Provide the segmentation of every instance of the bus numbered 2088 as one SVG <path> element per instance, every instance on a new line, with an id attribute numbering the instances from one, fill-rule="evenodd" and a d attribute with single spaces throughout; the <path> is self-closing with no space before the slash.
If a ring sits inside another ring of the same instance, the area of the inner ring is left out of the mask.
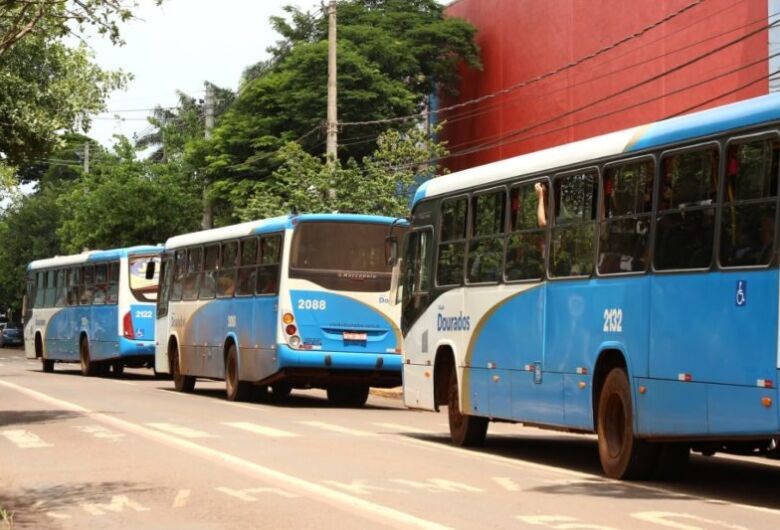
<path id="1" fill-rule="evenodd" d="M 322 214 L 279 217 L 173 237 L 166 242 L 160 300 L 158 306 L 158 345 L 155 369 L 172 374 L 177 391 L 192 391 L 197 378 L 225 379 L 228 400 L 250 399 L 270 389 L 276 397 L 288 395 L 292 388 L 323 387 L 332 403 L 361 407 L 366 401 L 370 386 L 387 387 L 401 385 L 399 310 L 389 299 L 391 270 L 385 257 L 385 238 L 398 222 L 392 218 L 341 214 Z"/>
<path id="2" fill-rule="evenodd" d="M 417 191 L 402 259 L 399 284 L 404 342 L 404 400 L 410 408 L 434 409 L 447 404 L 451 437 L 459 445 L 482 444 L 490 420 L 510 421 L 577 432 L 597 432 L 600 460 L 605 474 L 614 478 L 648 478 L 684 468 L 691 449 L 707 454 L 724 451 L 760 454 L 772 450 L 780 434 L 776 383 L 780 375 L 778 340 L 779 293 L 777 248 L 778 164 L 780 157 L 780 95 L 771 95 L 548 149 L 433 179 Z"/>
<path id="3" fill-rule="evenodd" d="M 40 358 L 44 372 L 52 372 L 55 362 L 80 362 L 82 374 L 87 376 L 106 374 L 110 368 L 115 375 L 120 375 L 126 367 L 149 367 L 153 366 L 155 347 L 155 309 L 158 286 L 158 274 L 162 246 L 138 246 L 129 248 L 89 251 L 82 254 L 58 257 L 31 262 L 28 267 L 26 296 L 23 300 L 25 348 L 27 358 Z"/>

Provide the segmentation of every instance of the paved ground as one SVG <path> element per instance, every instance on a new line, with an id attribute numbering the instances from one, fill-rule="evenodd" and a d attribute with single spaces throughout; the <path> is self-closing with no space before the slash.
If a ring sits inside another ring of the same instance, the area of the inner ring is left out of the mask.
<path id="1" fill-rule="evenodd" d="M 780 467 L 775 461 L 694 456 L 688 476 L 680 482 L 630 484 L 607 480 L 601 477 L 594 438 L 566 435 L 506 424 L 492 424 L 486 448 L 472 451 L 453 448 L 448 442 L 446 415 L 405 411 L 398 399 L 371 395 L 367 408 L 356 410 L 330 407 L 321 391 L 296 392 L 285 402 L 231 403 L 224 399 L 223 383 L 199 382 L 193 395 L 174 393 L 171 381 L 155 380 L 147 370 L 129 371 L 123 379 L 82 378 L 74 365 L 57 365 L 55 374 L 42 374 L 39 363 L 24 360 L 19 350 L 0 349 L 0 507 L 14 513 L 12 528 L 314 528 L 416 528 L 699 529 L 780 529 Z"/>

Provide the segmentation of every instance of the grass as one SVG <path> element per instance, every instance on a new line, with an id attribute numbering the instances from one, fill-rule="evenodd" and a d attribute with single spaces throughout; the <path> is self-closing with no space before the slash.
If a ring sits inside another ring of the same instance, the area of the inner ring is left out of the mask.
<path id="1" fill-rule="evenodd" d="M 13 528 L 13 522 L 14 512 L 11 512 L 0 506 L 0 522 L 2 522 L 3 528 L 9 530 Z"/>

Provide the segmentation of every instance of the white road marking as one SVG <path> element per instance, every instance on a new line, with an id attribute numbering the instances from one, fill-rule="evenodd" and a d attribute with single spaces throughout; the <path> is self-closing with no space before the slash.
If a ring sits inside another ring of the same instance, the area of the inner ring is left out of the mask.
<path id="1" fill-rule="evenodd" d="M 101 425 L 82 425 L 74 427 L 82 432 L 93 436 L 98 439 L 107 440 L 111 442 L 119 442 L 125 437 L 125 433 L 120 433 L 109 429 Z"/>
<path id="2" fill-rule="evenodd" d="M 431 493 L 460 492 L 482 493 L 485 490 L 465 484 L 445 479 L 433 478 L 423 482 L 406 479 L 393 479 L 390 481 L 417 489 L 421 489 Z"/>
<path id="3" fill-rule="evenodd" d="M 568 516 L 546 515 L 535 515 L 533 516 L 517 516 L 517 519 L 529 525 L 544 526 L 555 529 L 564 530 L 588 529 L 589 530 L 618 530 L 612 527 L 581 522 L 577 518 Z"/>
<path id="4" fill-rule="evenodd" d="M 93 516 L 99 516 L 104 515 L 108 511 L 116 513 L 120 513 L 123 512 L 125 507 L 130 508 L 137 512 L 141 512 L 150 511 L 150 509 L 132 500 L 127 495 L 114 495 L 109 503 L 82 503 L 81 506 L 86 512 Z"/>
<path id="5" fill-rule="evenodd" d="M 507 477 L 492 477 L 492 480 L 495 482 L 505 490 L 512 492 L 520 491 L 520 487 L 511 479 Z"/>
<path id="6" fill-rule="evenodd" d="M 428 430 L 410 426 L 401 424 L 390 423 L 382 422 L 374 422 L 373 425 L 383 428 L 397 431 L 400 433 L 429 434 L 438 434 L 433 431 Z"/>
<path id="7" fill-rule="evenodd" d="M 51 511 L 47 512 L 46 511 L 46 515 L 51 518 L 56 519 L 69 519 L 73 516 L 66 514 Z"/>
<path id="8" fill-rule="evenodd" d="M 367 484 L 365 480 L 355 480 L 349 483 L 344 483 L 331 480 L 323 480 L 322 482 L 331 486 L 339 488 L 358 495 L 369 495 L 373 492 L 408 494 L 409 492 L 405 490 L 375 486 Z"/>
<path id="9" fill-rule="evenodd" d="M 151 422 L 144 425 L 178 436 L 191 439 L 206 438 L 211 438 L 216 436 L 214 435 L 187 427 L 169 423 Z"/>
<path id="10" fill-rule="evenodd" d="M 255 502 L 259 499 L 253 495 L 260 494 L 270 493 L 287 498 L 298 498 L 299 496 L 295 494 L 276 488 L 263 487 L 251 488 L 236 490 L 226 487 L 217 487 L 216 490 L 239 499 L 246 502 Z"/>
<path id="11" fill-rule="evenodd" d="M 339 425 L 316 421 L 300 421 L 299 423 L 312 427 L 336 433 L 354 436 L 376 436 L 376 433 L 347 428 Z"/>
<path id="12" fill-rule="evenodd" d="M 188 502 L 189 498 L 191 494 L 191 490 L 187 489 L 183 489 L 178 492 L 172 504 L 172 508 L 182 508 L 186 506 Z"/>
<path id="13" fill-rule="evenodd" d="M 637 512 L 629 515 L 640 520 L 680 530 L 703 530 L 702 526 L 696 526 L 682 523 L 670 519 L 683 519 L 694 522 L 704 523 L 708 526 L 715 526 L 735 530 L 747 530 L 745 526 L 734 525 L 721 521 L 713 520 L 690 514 L 658 511 Z"/>
<path id="14" fill-rule="evenodd" d="M 5 365 L 6 364 L 0 363 L 0 367 L 4 367 Z"/>
<path id="15" fill-rule="evenodd" d="M 588 481 L 591 485 L 598 483 L 624 489 L 635 489 L 660 493 L 670 499 L 681 499 L 696 500 L 708 503 L 717 502 L 721 504 L 778 516 L 780 512 L 778 509 L 741 503 L 677 492 L 661 487 L 609 479 L 601 476 L 548 465 L 535 463 L 487 453 L 482 451 L 466 450 L 438 442 L 406 437 L 394 437 L 387 440 L 406 445 L 413 445 L 426 448 L 435 453 L 446 451 L 464 458 L 485 462 L 489 462 L 513 468 L 530 469 L 549 474 L 570 477 Z"/>
<path id="16" fill-rule="evenodd" d="M 103 423 L 169 446 L 176 448 L 229 467 L 242 473 L 280 484 L 295 490 L 340 506 L 344 511 L 353 515 L 357 512 L 381 524 L 392 524 L 404 528 L 418 528 L 428 530 L 449 530 L 447 526 L 405 512 L 332 489 L 263 465 L 162 432 L 116 417 L 89 409 L 7 381 L 0 380 L 0 386 L 8 388 L 42 402 L 72 411 L 90 415 L 94 419 Z"/>
<path id="17" fill-rule="evenodd" d="M 31 432 L 24 430 L 6 430 L 4 431 L 0 431 L 0 434 L 13 443 L 22 449 L 35 448 L 40 448 L 53 447 L 53 445 L 45 442 L 38 436 Z"/>
<path id="18" fill-rule="evenodd" d="M 122 384 L 130 386 L 137 386 L 137 384 L 129 381 L 125 381 L 116 379 L 109 379 L 109 381 L 111 381 L 115 383 Z"/>
<path id="19" fill-rule="evenodd" d="M 298 437 L 299 435 L 294 433 L 270 427 L 248 422 L 223 422 L 223 424 L 234 428 L 261 435 L 271 437 Z"/>

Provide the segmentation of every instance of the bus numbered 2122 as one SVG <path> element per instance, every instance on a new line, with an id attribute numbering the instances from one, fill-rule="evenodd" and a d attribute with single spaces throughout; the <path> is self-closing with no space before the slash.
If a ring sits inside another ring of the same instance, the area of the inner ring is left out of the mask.
<path id="1" fill-rule="evenodd" d="M 272 218 L 173 237 L 166 242 L 158 314 L 156 370 L 172 374 L 177 391 L 192 392 L 197 378 L 225 379 L 228 400 L 248 400 L 270 389 L 276 397 L 284 397 L 294 388 L 325 387 L 329 401 L 337 405 L 363 406 L 371 387 L 393 387 L 401 384 L 399 309 L 389 298 L 392 271 L 385 257 L 385 239 L 399 220 L 383 217 L 340 214 L 312 214 Z"/>
<path id="2" fill-rule="evenodd" d="M 155 347 L 155 314 L 161 246 L 139 246 L 128 248 L 88 251 L 80 254 L 33 261 L 28 265 L 26 294 L 23 302 L 25 347 L 26 357 L 31 359 L 40 358 L 44 373 L 53 371 L 55 362 L 80 362 L 82 375 L 104 375 L 111 369 L 115 375 L 120 375 L 126 367 L 153 367 Z"/>
<path id="3" fill-rule="evenodd" d="M 779 288 L 777 247 L 778 163 L 780 156 L 780 95 L 775 94 L 588 139 L 443 176 L 424 183 L 417 192 L 402 257 L 397 299 L 401 301 L 404 344 L 404 397 L 407 407 L 434 410 L 447 404 L 451 439 L 462 446 L 482 444 L 491 419 L 597 435 L 600 461 L 607 477 L 644 479 L 683 469 L 691 449 L 707 454 L 724 451 L 761 454 L 773 448 L 780 433 L 777 399 L 780 361 L 778 347 Z"/>

